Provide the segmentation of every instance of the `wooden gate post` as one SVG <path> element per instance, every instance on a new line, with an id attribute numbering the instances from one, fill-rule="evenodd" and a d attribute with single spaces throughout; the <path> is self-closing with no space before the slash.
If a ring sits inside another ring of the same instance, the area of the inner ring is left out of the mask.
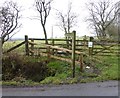
<path id="1" fill-rule="evenodd" d="M 49 62 L 51 58 L 50 47 L 51 46 L 47 46 L 47 61 Z"/>
<path id="2" fill-rule="evenodd" d="M 53 38 L 52 40 L 52 45 L 53 47 L 55 42 Z M 52 55 L 54 55 L 54 49 L 52 49 Z"/>
<path id="3" fill-rule="evenodd" d="M 80 71 L 83 72 L 83 54 L 80 54 L 79 60 L 80 62 Z"/>
<path id="4" fill-rule="evenodd" d="M 92 56 L 93 52 L 93 42 L 94 38 L 92 37 L 90 37 L 90 39 L 88 43 L 89 51 L 89 56 Z"/>
<path id="5" fill-rule="evenodd" d="M 76 31 L 71 32 L 73 33 L 68 33 L 64 35 L 67 37 L 71 37 L 72 39 L 72 59 L 71 57 L 72 61 L 72 63 L 73 69 L 72 67 L 73 73 L 73 79 L 75 76 L 75 52 L 76 40 Z"/>
<path id="6" fill-rule="evenodd" d="M 76 31 L 73 31 L 72 34 L 72 59 L 73 71 L 73 79 L 75 76 L 75 51 L 76 41 L 75 43 L 76 39 Z"/>
<path id="7" fill-rule="evenodd" d="M 29 48 L 28 37 L 29 36 L 25 35 L 25 52 L 28 57 L 29 55 Z"/>

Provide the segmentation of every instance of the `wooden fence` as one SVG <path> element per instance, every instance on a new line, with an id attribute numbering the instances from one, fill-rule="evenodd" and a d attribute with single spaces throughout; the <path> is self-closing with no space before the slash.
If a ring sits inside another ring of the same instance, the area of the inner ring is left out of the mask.
<path id="1" fill-rule="evenodd" d="M 75 66 L 76 64 L 80 65 L 80 70 L 83 71 L 83 55 L 85 55 L 84 53 L 77 51 L 75 51 L 76 43 L 75 39 L 76 37 L 76 33 L 75 31 L 71 33 L 68 33 L 71 35 L 71 39 L 70 40 L 66 40 L 70 42 L 70 45 L 71 49 L 64 48 L 62 47 L 54 46 L 55 44 L 53 39 L 51 40 L 52 42 L 51 44 L 53 45 L 47 44 L 47 45 L 43 43 L 36 43 L 33 41 L 38 40 L 40 39 L 31 39 L 27 37 L 29 36 L 25 36 L 25 41 L 24 41 L 17 45 L 4 52 L 5 53 L 7 53 L 16 49 L 22 45 L 25 45 L 25 55 L 30 56 L 31 54 L 31 56 L 35 55 L 36 50 L 38 53 L 37 55 L 47 56 L 48 60 L 50 60 L 52 58 L 60 60 L 65 61 L 72 63 L 73 75 L 74 78 L 75 76 Z M 67 59 L 66 56 L 64 57 L 62 57 L 54 54 L 57 54 L 58 51 L 62 51 L 63 52 L 68 53 L 72 56 L 70 58 L 69 55 Z M 77 54 L 78 57 L 76 61 L 75 57 L 76 58 L 75 56 L 77 56 L 74 54 Z M 59 41 L 67 41 L 64 39 L 60 40 L 56 40 Z M 57 45 L 64 45 L 62 44 L 58 44 L 57 42 Z M 43 48 L 46 51 L 42 51 Z M 38 47 L 35 47 L 36 46 Z"/>
<path id="2" fill-rule="evenodd" d="M 76 50 L 77 51 L 84 52 L 84 53 L 89 55 L 90 56 L 106 56 L 119 55 L 119 50 L 120 44 L 119 42 L 111 41 L 107 41 L 103 43 L 99 42 L 101 41 L 93 40 L 92 43 L 93 43 L 92 47 L 89 47 L 88 45 L 90 41 L 88 40 L 77 40 L 75 41 L 76 47 L 75 51 Z M 44 39 L 40 39 L 28 38 L 29 44 L 29 49 L 30 47 L 29 51 L 26 47 L 26 54 L 36 55 L 40 52 L 39 51 L 43 50 L 42 51 L 46 50 L 46 47 L 44 45 Z M 71 43 L 72 41 L 71 40 L 61 39 L 48 39 L 49 43 L 48 45 L 56 46 L 69 49 L 71 50 L 72 48 L 72 43 Z M 69 45 L 66 45 L 66 41 L 69 41 Z M 37 42 L 38 43 L 40 44 L 34 44 Z M 31 43 L 35 43 L 33 44 Z"/>
<path id="3" fill-rule="evenodd" d="M 84 53 L 89 55 L 92 56 L 105 56 L 118 55 L 120 54 L 119 52 L 120 42 L 116 41 L 104 41 L 102 42 L 97 40 L 93 40 L 93 39 L 88 40 L 82 39 L 84 40 L 75 40 L 75 50 L 77 51 L 84 52 Z M 39 51 L 43 51 L 46 52 L 46 48 L 47 48 L 45 45 L 45 39 L 30 38 L 27 36 L 25 36 L 25 41 L 22 42 L 15 46 L 14 46 L 6 51 L 4 51 L 2 52 L 7 53 L 14 50 L 18 48 L 22 45 L 25 45 L 25 54 L 28 55 L 39 55 Z M 66 48 L 72 50 L 72 39 L 48 39 L 49 44 L 47 45 L 58 46 L 64 48 Z M 87 47 L 90 45 L 88 45 L 91 41 L 93 45 L 91 46 L 93 47 Z M 68 42 L 67 44 L 65 43 Z"/>
<path id="4" fill-rule="evenodd" d="M 117 41 L 106 41 L 102 42 L 98 41 L 93 41 L 94 45 L 93 48 L 92 55 L 99 56 L 107 56 L 120 55 L 119 52 L 120 43 Z"/>
<path id="5" fill-rule="evenodd" d="M 45 43 L 45 39 L 43 39 L 29 38 L 26 34 L 25 37 L 25 41 L 22 42 L 6 51 L 3 53 L 7 53 L 16 49 L 22 45 L 25 45 L 25 55 L 30 56 L 35 56 L 33 55 L 42 56 L 47 56 L 48 60 L 50 60 L 52 58 L 60 60 L 65 61 L 72 63 L 73 73 L 73 77 L 75 77 L 75 64 L 80 65 L 81 72 L 83 69 L 83 60 L 85 55 L 88 56 L 92 56 L 90 57 L 97 56 L 104 56 L 119 55 L 119 49 L 120 43 L 115 41 L 106 41 L 100 42 L 102 41 L 94 40 L 91 36 L 89 40 L 76 40 L 76 33 L 75 31 L 71 33 L 69 33 L 65 36 L 70 38 L 68 39 L 48 39 L 49 44 L 46 45 Z M 63 56 L 56 54 L 60 51 L 66 53 L 70 54 L 66 56 Z"/>
<path id="6" fill-rule="evenodd" d="M 75 50 L 78 51 L 83 52 L 88 55 L 91 56 L 107 56 L 118 55 L 120 54 L 119 52 L 120 42 L 114 41 L 106 41 L 102 42 L 97 40 L 75 40 Z M 6 51 L 2 51 L 5 53 L 7 53 L 14 50 L 18 48 L 22 45 L 25 45 L 25 54 L 28 55 L 39 55 L 40 50 L 41 51 L 46 52 L 47 47 L 46 47 L 44 43 L 45 43 L 45 39 L 29 38 L 27 37 L 29 36 L 25 36 L 25 41 L 22 42 L 15 46 L 14 46 Z M 72 50 L 72 39 L 67 40 L 65 39 L 48 39 L 49 44 L 48 45 L 56 46 L 69 49 Z M 90 45 L 88 45 L 91 41 L 93 45 L 91 46 L 93 47 L 87 47 Z M 66 42 L 67 41 L 70 43 L 66 44 Z M 53 48 L 52 50 L 54 50 Z"/>
<path id="7" fill-rule="evenodd" d="M 71 33 L 69 33 L 69 37 L 71 37 L 71 40 L 69 40 L 70 42 L 70 48 L 72 49 L 69 49 L 61 47 L 55 46 L 54 40 L 53 39 L 51 44 L 53 45 L 47 44 L 48 45 L 44 44 L 39 44 L 34 42 L 35 39 L 33 39 L 28 38 L 28 36 L 25 36 L 25 47 L 26 55 L 35 55 L 35 51 L 36 51 L 35 49 L 39 49 L 40 50 L 37 50 L 38 53 L 38 55 L 46 56 L 48 57 L 48 61 L 49 60 L 52 58 L 60 60 L 65 61 L 72 63 L 73 73 L 73 77 L 75 77 L 75 67 L 76 63 L 80 65 L 81 72 L 83 69 L 83 55 L 86 55 L 83 53 L 78 51 L 74 51 L 76 50 L 76 42 L 75 40 L 76 36 L 76 32 L 74 31 Z M 60 51 L 62 52 L 71 54 L 71 57 L 67 58 L 66 57 L 64 58 L 65 57 L 56 56 L 55 54 L 59 53 L 57 52 Z M 75 56 L 76 56 L 75 54 L 79 55 L 78 56 L 78 58 L 76 61 Z M 35 45 L 38 45 L 39 47 L 35 48 Z M 47 51 L 43 51 L 40 49 L 45 49 Z M 64 45 L 62 44 L 58 44 L 57 42 L 57 45 Z M 40 47 L 41 45 L 43 47 L 41 48 Z M 36 39 L 36 40 L 40 40 L 38 39 Z M 60 41 L 59 39 L 58 41 Z M 62 39 L 61 41 L 63 41 Z M 66 41 L 65 39 L 64 41 Z M 30 40 L 32 41 L 29 41 Z"/>

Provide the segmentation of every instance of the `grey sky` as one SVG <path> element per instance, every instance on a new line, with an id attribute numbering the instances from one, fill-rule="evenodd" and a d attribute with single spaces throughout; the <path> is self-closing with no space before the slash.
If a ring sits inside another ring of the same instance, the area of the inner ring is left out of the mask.
<path id="1" fill-rule="evenodd" d="M 53 8 L 51 12 L 49 17 L 48 18 L 46 26 L 47 30 L 48 38 L 52 37 L 51 36 L 52 30 L 52 25 L 53 27 L 53 37 L 58 37 L 56 38 L 62 37 L 64 36 L 64 32 L 63 32 L 58 28 L 60 27 L 55 26 L 56 24 L 56 19 L 57 21 L 56 14 L 56 10 L 53 9 L 57 9 L 64 12 L 67 10 L 67 6 L 69 1 L 72 1 L 73 3 L 72 5 L 74 12 L 78 14 L 79 15 L 78 19 L 78 23 L 76 27 L 72 29 L 77 31 L 77 36 L 89 35 L 93 35 L 89 33 L 92 31 L 89 29 L 88 28 L 88 23 L 85 22 L 85 18 L 87 17 L 88 13 L 86 9 L 85 3 L 92 1 L 96 2 L 97 1 L 99 0 L 53 0 L 54 2 L 52 4 L 52 8 Z M 32 18 L 38 14 L 35 13 L 38 13 L 34 10 L 35 8 L 33 7 L 34 1 L 34 0 L 6 0 L 8 1 L 14 1 L 18 2 L 18 5 L 22 6 L 22 12 L 21 10 L 22 18 L 20 21 L 23 25 L 21 29 L 14 37 L 20 38 L 22 37 L 23 39 L 24 35 L 28 35 L 29 37 L 40 38 L 44 38 L 43 31 L 39 20 L 31 19 L 33 20 L 29 19 Z M 0 0 L 0 5 L 5 1 L 7 1 L 5 0 Z M 120 0 L 115 0 L 115 3 L 116 2 Z M 113 1 L 114 1 L 114 0 L 111 0 Z"/>

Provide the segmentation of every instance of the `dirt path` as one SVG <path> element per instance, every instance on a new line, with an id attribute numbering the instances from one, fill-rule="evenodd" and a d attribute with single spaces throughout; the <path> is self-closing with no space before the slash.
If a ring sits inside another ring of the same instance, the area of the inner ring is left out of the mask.
<path id="1" fill-rule="evenodd" d="M 76 84 L 68 85 L 63 85 L 51 86 L 35 87 L 27 87 L 21 88 L 16 87 L 18 88 L 8 87 L 3 87 L 2 92 L 3 96 L 118 96 L 118 81 L 108 81 L 106 82 L 89 83 Z"/>

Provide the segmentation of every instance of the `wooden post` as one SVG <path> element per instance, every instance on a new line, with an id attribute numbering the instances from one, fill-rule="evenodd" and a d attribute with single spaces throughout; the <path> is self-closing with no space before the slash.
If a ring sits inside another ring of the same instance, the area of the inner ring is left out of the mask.
<path id="1" fill-rule="evenodd" d="M 33 57 L 34 53 L 34 44 L 31 44 L 31 50 L 32 52 L 31 54 Z M 31 39 L 31 42 L 34 43 L 34 39 Z"/>
<path id="2" fill-rule="evenodd" d="M 54 39 L 52 39 L 52 46 L 54 46 Z M 52 49 L 52 53 L 54 56 L 54 49 Z"/>
<path id="3" fill-rule="evenodd" d="M 47 60 L 50 61 L 50 55 L 51 57 L 50 52 L 50 46 L 47 46 Z"/>
<path id="4" fill-rule="evenodd" d="M 93 52 L 93 39 L 95 38 L 91 37 L 90 38 L 90 39 L 88 43 L 89 51 L 89 56 L 92 56 Z"/>
<path id="5" fill-rule="evenodd" d="M 71 32 L 73 33 L 68 33 L 64 35 L 67 37 L 72 37 L 72 58 L 71 58 L 72 60 L 72 64 L 73 68 L 72 67 L 73 73 L 73 79 L 75 76 L 75 50 L 76 46 L 75 48 L 76 44 L 76 31 Z"/>
<path id="6" fill-rule="evenodd" d="M 69 48 L 67 48 L 71 50 L 72 46 L 72 41 L 69 37 L 70 42 L 69 40 Z"/>
<path id="7" fill-rule="evenodd" d="M 27 56 L 29 56 L 29 48 L 28 37 L 29 36 L 25 35 L 25 51 Z"/>
<path id="8" fill-rule="evenodd" d="M 85 35 L 83 39 L 84 43 L 83 41 L 84 46 L 83 44 L 84 49 L 83 47 L 84 51 L 86 51 L 86 46 L 87 36 Z"/>
<path id="9" fill-rule="evenodd" d="M 81 54 L 80 57 L 80 71 L 83 72 L 83 54 Z"/>
<path id="10" fill-rule="evenodd" d="M 76 38 L 76 31 L 73 31 L 72 34 L 72 59 L 73 71 L 73 79 L 75 76 L 75 50 L 76 42 L 75 44 Z"/>
<path id="11" fill-rule="evenodd" d="M 52 39 L 52 46 L 54 46 L 54 39 Z"/>

